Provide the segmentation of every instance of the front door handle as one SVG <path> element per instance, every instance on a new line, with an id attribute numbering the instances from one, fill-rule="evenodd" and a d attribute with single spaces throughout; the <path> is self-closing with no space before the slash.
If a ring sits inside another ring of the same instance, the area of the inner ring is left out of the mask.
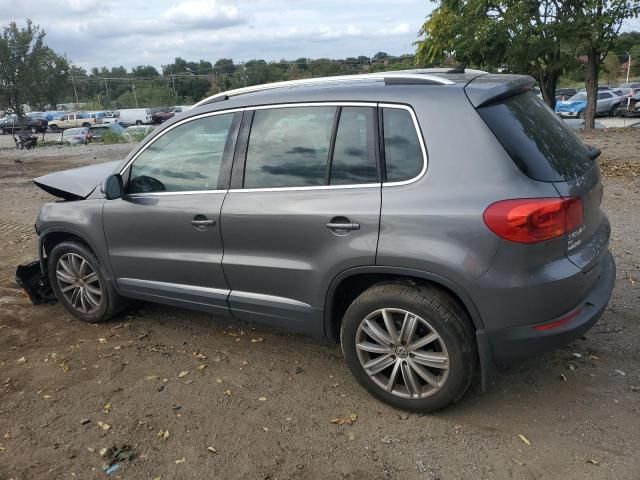
<path id="1" fill-rule="evenodd" d="M 200 230 L 204 230 L 211 226 L 215 225 L 215 220 L 209 219 L 206 216 L 202 215 L 196 215 L 192 221 L 190 222 L 196 229 Z"/>

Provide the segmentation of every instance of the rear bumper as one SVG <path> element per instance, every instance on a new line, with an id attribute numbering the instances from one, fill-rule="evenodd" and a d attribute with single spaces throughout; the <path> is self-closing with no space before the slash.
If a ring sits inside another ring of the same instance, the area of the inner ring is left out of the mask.
<path id="1" fill-rule="evenodd" d="M 602 315 L 609 301 L 615 284 L 616 268 L 615 262 L 611 253 L 607 252 L 602 260 L 601 271 L 596 284 L 581 304 L 575 307 L 572 311 L 579 310 L 579 314 L 559 327 L 546 330 L 538 330 L 534 327 L 558 320 L 565 316 L 555 319 L 548 319 L 538 324 L 491 330 L 477 330 L 478 343 L 490 348 L 490 353 L 485 350 L 485 354 L 491 354 L 493 360 L 498 363 L 507 363 L 553 350 L 566 344 L 588 331 Z"/>

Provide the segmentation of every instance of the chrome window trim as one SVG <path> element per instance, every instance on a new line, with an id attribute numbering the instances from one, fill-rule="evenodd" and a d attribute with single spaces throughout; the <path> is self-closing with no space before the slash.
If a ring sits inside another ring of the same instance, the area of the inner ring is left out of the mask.
<path id="1" fill-rule="evenodd" d="M 172 125 L 160 133 L 136 152 L 119 172 L 122 175 L 138 157 L 151 145 L 168 132 L 186 123 L 207 117 L 238 112 L 262 110 L 268 109 L 323 106 L 345 106 L 381 108 L 393 108 L 406 110 L 410 113 L 419 141 L 423 156 L 423 167 L 418 175 L 408 180 L 393 182 L 379 182 L 363 184 L 303 186 L 295 187 L 272 187 L 241 189 L 215 190 L 182 191 L 170 192 L 143 192 L 129 195 L 133 197 L 143 196 L 162 196 L 219 193 L 270 192 L 293 191 L 322 190 L 348 189 L 399 186 L 411 184 L 422 178 L 427 171 L 427 155 L 424 141 L 417 117 L 411 106 L 403 104 L 350 101 L 330 101 L 326 102 L 309 102 L 276 104 L 242 107 L 205 113 L 184 119 Z"/>
<path id="2" fill-rule="evenodd" d="M 423 165 L 419 174 L 412 178 L 407 180 L 391 182 L 384 182 L 383 187 L 399 186 L 411 184 L 422 178 L 426 172 L 427 168 L 427 154 L 422 132 L 415 113 L 412 108 L 407 105 L 386 103 L 379 103 L 378 108 L 390 108 L 403 109 L 409 112 L 412 118 L 421 149 L 423 158 Z"/>

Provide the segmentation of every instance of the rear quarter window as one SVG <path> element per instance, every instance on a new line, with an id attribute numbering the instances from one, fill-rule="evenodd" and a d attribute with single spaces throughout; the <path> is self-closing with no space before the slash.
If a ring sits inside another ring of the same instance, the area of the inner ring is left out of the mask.
<path id="1" fill-rule="evenodd" d="M 488 126 L 523 173 L 535 180 L 549 182 L 567 181 L 580 177 L 593 166 L 587 147 L 566 124 L 533 93 L 529 91 L 480 108 L 478 112 Z"/>
<path id="2" fill-rule="evenodd" d="M 416 177 L 422 171 L 424 164 L 424 157 L 415 124 L 409 111 L 397 108 L 383 108 L 382 113 L 383 118 L 382 124 L 386 173 L 386 180 L 390 182 L 405 181 Z"/>

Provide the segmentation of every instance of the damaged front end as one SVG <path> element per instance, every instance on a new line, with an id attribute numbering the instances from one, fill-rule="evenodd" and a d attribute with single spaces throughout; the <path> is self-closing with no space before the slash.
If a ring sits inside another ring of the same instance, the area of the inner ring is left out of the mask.
<path id="1" fill-rule="evenodd" d="M 35 305 L 46 303 L 56 302 L 56 298 L 51 287 L 48 276 L 42 270 L 40 262 L 37 260 L 30 263 L 18 266 L 16 270 L 15 279 L 19 286 L 24 289 L 32 303 Z"/>

